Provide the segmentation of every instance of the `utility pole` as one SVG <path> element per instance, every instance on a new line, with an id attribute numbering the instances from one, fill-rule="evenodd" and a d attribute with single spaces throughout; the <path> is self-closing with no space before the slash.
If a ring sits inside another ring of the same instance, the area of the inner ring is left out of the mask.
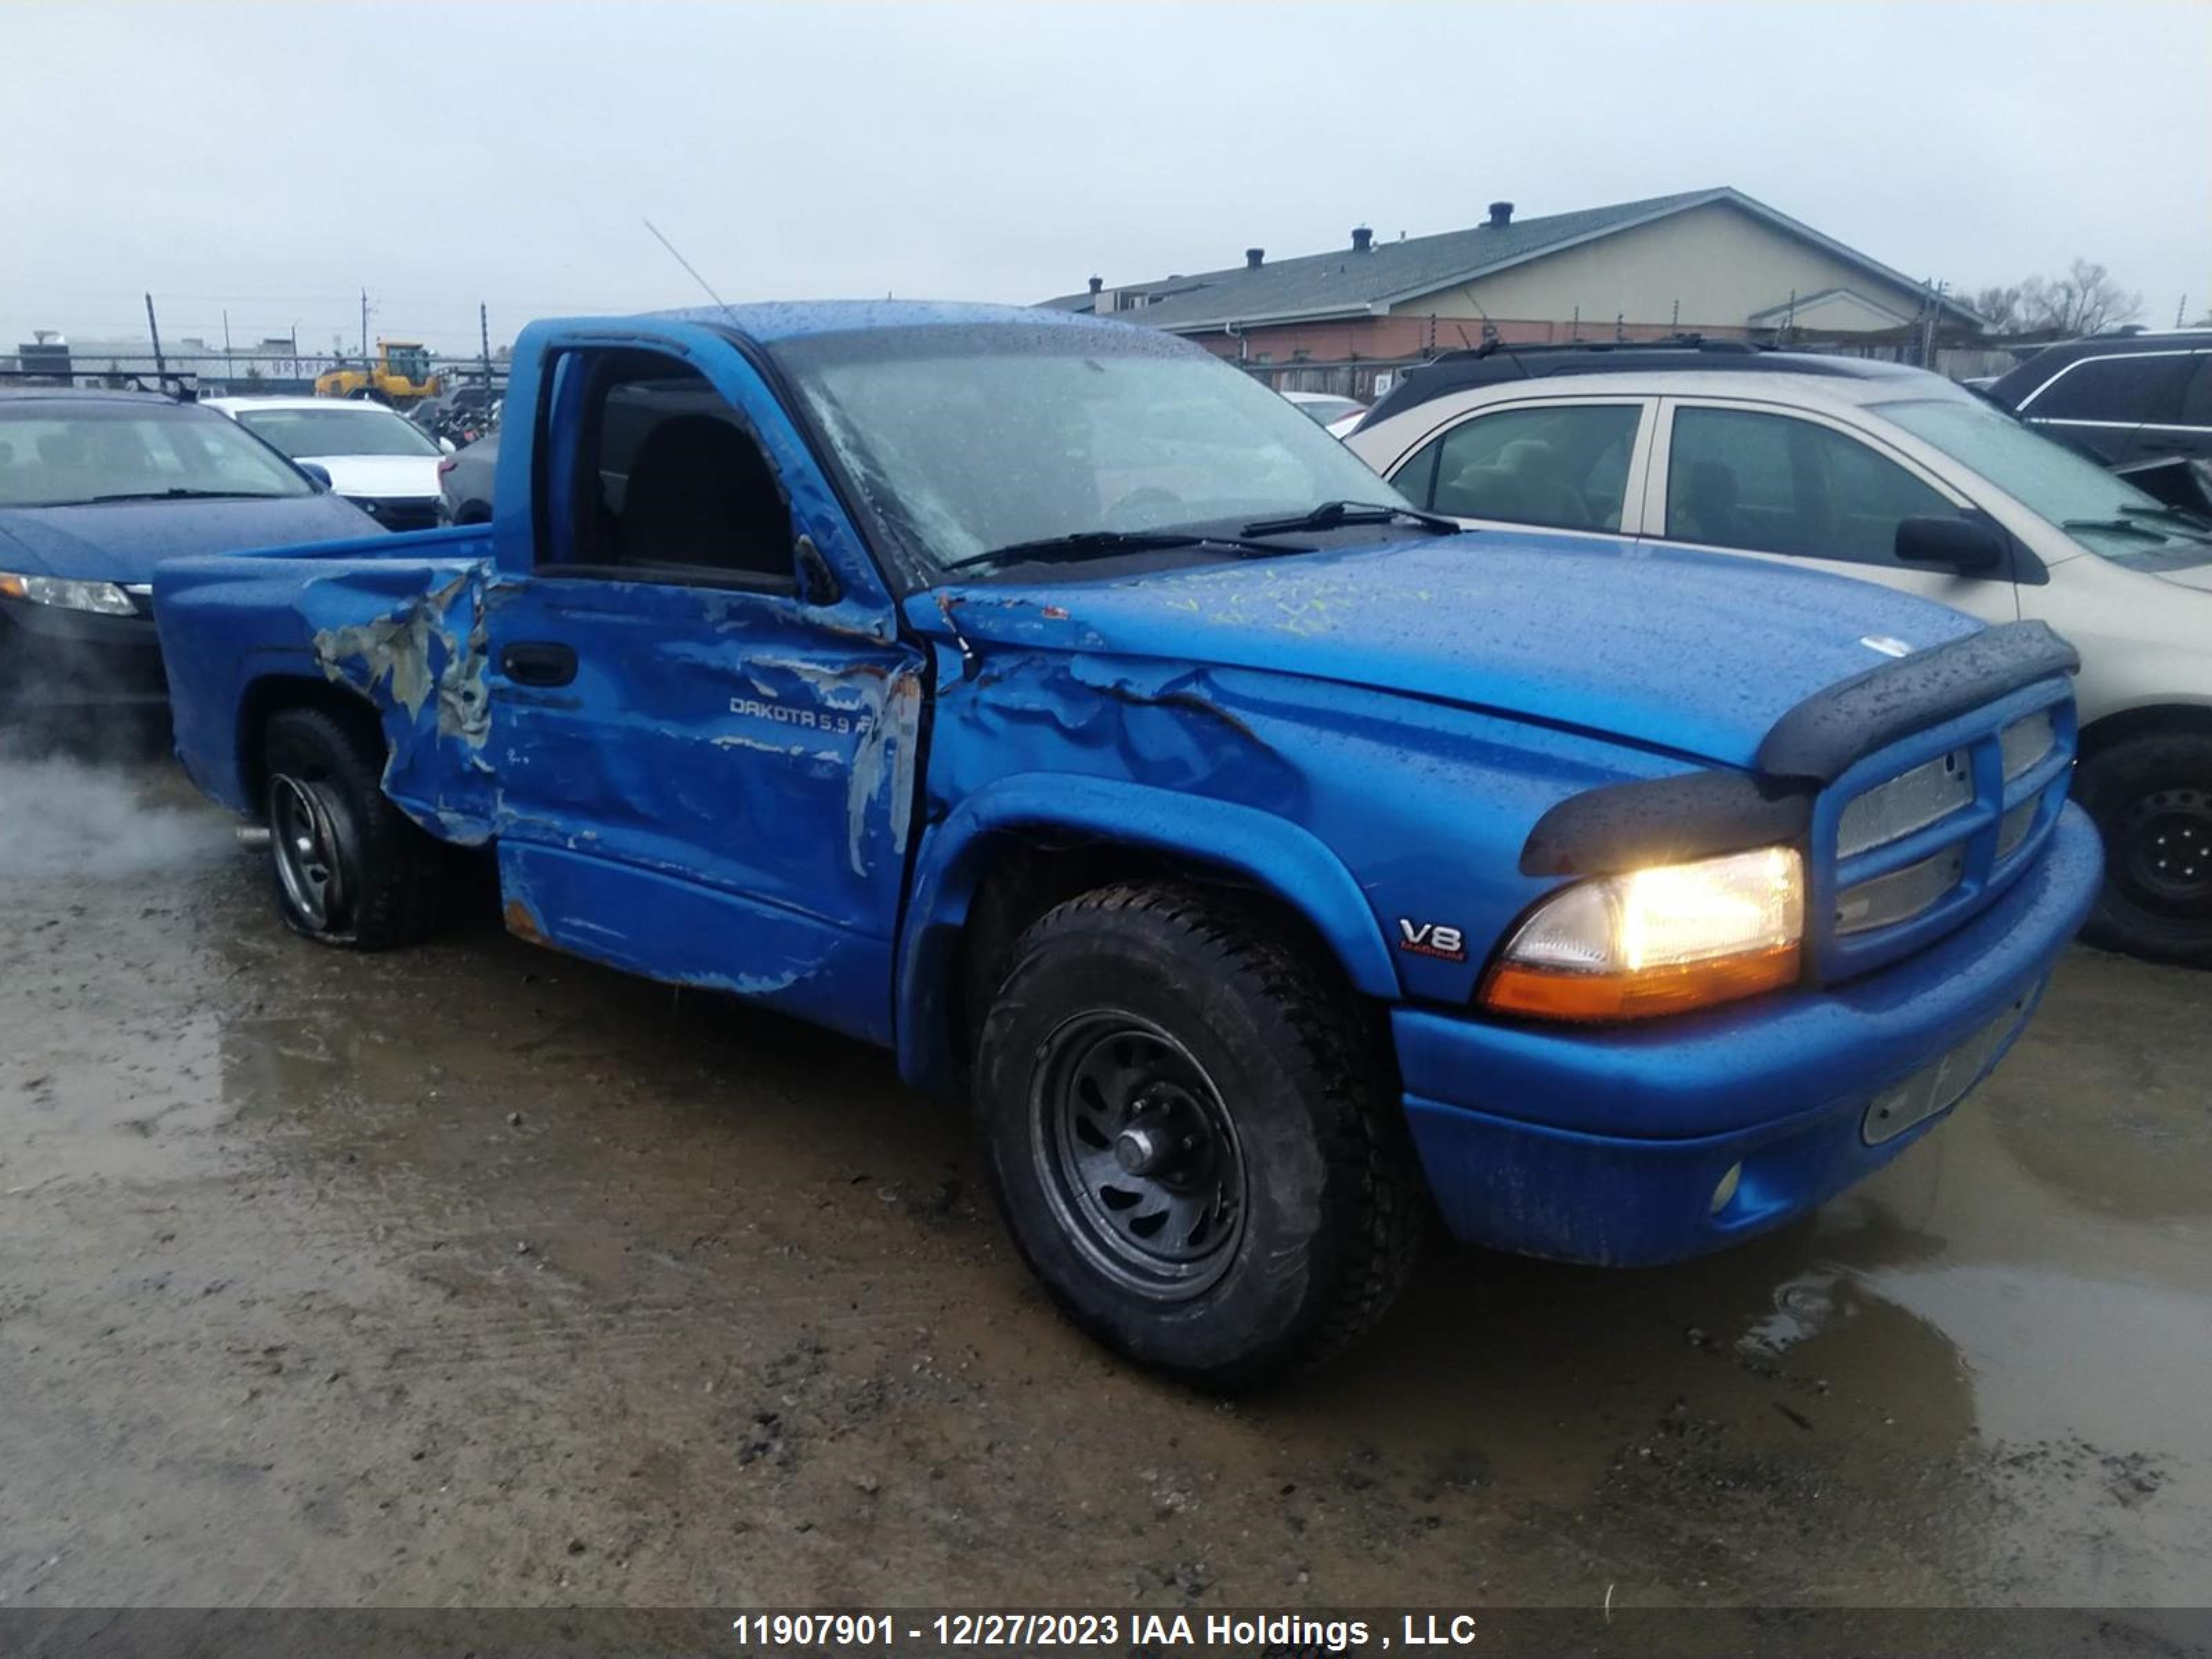
<path id="1" fill-rule="evenodd" d="M 368 297 L 364 288 L 361 291 L 361 354 L 365 368 L 368 362 L 368 330 L 369 310 Z"/>
<path id="2" fill-rule="evenodd" d="M 1935 366 L 1936 356 L 1936 345 L 1942 304 L 1948 283 L 1939 281 L 1933 284 L 1930 294 L 1930 301 L 1921 367 L 1932 369 Z"/>
<path id="3" fill-rule="evenodd" d="M 2174 327 L 2178 330 L 2184 327 L 2186 311 L 2186 295 L 2185 292 L 2177 303 Z"/>
<path id="4" fill-rule="evenodd" d="M 489 417 L 491 398 L 491 359 L 489 343 L 488 319 L 488 306 L 480 302 L 479 311 L 480 328 L 480 344 L 485 392 L 485 415 Z"/>
<path id="5" fill-rule="evenodd" d="M 154 304 L 151 295 L 149 292 L 144 295 L 146 311 L 156 365 L 157 380 L 166 375 L 166 366 L 159 335 Z"/>

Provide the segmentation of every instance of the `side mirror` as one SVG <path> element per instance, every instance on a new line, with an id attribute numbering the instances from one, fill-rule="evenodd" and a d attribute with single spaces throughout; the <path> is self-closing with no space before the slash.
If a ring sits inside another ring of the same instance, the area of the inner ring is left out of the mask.
<path id="1" fill-rule="evenodd" d="M 308 461 L 296 463 L 300 471 L 311 479 L 323 493 L 331 491 L 333 485 L 331 476 L 326 468 L 318 463 Z"/>
<path id="2" fill-rule="evenodd" d="M 1996 568 L 2003 562 L 2007 545 L 1999 533 L 1985 524 L 1962 518 L 1925 516 L 1905 518 L 1899 522 L 1894 542 L 1894 556 L 1902 563 L 1946 567 L 1961 574 L 1981 574 Z"/>
<path id="3" fill-rule="evenodd" d="M 442 453 L 449 455 L 455 453 L 457 447 L 450 437 L 441 436 L 436 441 Z"/>

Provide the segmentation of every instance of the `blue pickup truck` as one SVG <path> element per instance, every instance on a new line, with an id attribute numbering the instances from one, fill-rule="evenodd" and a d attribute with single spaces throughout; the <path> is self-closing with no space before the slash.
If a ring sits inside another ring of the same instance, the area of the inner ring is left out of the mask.
<path id="1" fill-rule="evenodd" d="M 895 1051 L 913 1085 L 972 1094 L 988 1171 L 1020 1249 L 1070 1316 L 1116 1350 L 1200 1384 L 1234 1387 L 1335 1352 L 1389 1305 L 1435 1217 L 1481 1245 L 1596 1264 L 1660 1264 L 1730 1243 L 1807 1211 L 1895 1155 L 1960 1099 L 2014 1040 L 2098 888 L 2097 837 L 2065 797 L 2075 736 L 2070 648 L 2035 623 L 1996 628 L 1878 587 L 1668 547 L 1477 532 L 1415 512 L 1291 405 L 1189 344 L 1113 322 L 988 307 L 860 303 L 758 307 L 536 324 L 519 341 L 490 524 L 163 565 L 155 591 L 183 763 L 209 794 L 270 826 L 275 902 L 296 932 L 334 946 L 388 947 L 440 925 L 456 859 L 495 860 L 507 927 L 523 938 L 669 981 L 722 988 Z"/>

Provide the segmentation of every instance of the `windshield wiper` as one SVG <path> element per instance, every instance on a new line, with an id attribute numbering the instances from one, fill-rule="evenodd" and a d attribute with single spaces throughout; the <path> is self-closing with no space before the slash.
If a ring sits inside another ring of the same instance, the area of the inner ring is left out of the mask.
<path id="1" fill-rule="evenodd" d="M 2060 528 L 2069 531 L 2088 531 L 2125 535 L 2162 544 L 2171 538 L 2124 517 L 2108 519 L 2069 519 L 2060 521 Z"/>
<path id="2" fill-rule="evenodd" d="M 1200 546 L 1235 548 L 1249 553 L 1264 555 L 1306 550 L 1264 546 L 1232 537 L 1199 532 L 1149 531 L 1118 531 L 1097 529 L 1012 544 L 945 563 L 941 568 L 949 571 L 993 564 L 1076 561 L 1105 553 L 1156 550 Z"/>
<path id="3" fill-rule="evenodd" d="M 1064 561 L 1115 551 L 1161 550 L 1194 545 L 1206 538 L 1194 533 L 1091 530 L 1011 544 L 947 562 L 941 568 L 951 570 L 1000 563 Z"/>
<path id="4" fill-rule="evenodd" d="M 2167 520 L 2178 524 L 2185 533 L 2202 538 L 2212 538 L 2212 521 L 2185 509 L 2170 506 L 2148 507 L 2133 504 L 2124 504 L 2119 510 L 2125 515 Z"/>
<path id="5" fill-rule="evenodd" d="M 1249 537 L 1325 530 L 1347 525 L 1385 523 L 1401 520 L 1416 524 L 1437 534 L 1459 534 L 1463 527 L 1450 518 L 1385 503 L 1338 500 L 1322 503 L 1301 516 L 1258 520 L 1243 525 L 1241 534 Z"/>
<path id="6" fill-rule="evenodd" d="M 167 489 L 103 494 L 87 498 L 87 505 L 147 501 L 187 500 L 276 499 L 264 493 L 228 490 L 209 490 L 179 487 Z"/>

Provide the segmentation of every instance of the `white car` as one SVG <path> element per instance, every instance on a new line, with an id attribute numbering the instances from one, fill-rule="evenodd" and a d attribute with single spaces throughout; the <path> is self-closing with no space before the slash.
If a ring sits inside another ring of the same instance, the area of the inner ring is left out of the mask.
<path id="1" fill-rule="evenodd" d="M 2212 965 L 2212 524 L 2165 505 L 1937 375 L 1878 362 L 1682 344 L 1452 354 L 1407 375 L 1346 442 L 1418 506 L 1471 524 L 1666 540 L 1816 568 L 1913 592 L 1992 622 L 2043 619 L 2079 649 L 2080 764 L 2075 793 L 2100 824 L 2108 879 L 2088 936 L 2150 957 Z"/>
<path id="2" fill-rule="evenodd" d="M 1367 407 L 1352 398 L 1334 394 L 1288 391 L 1279 394 L 1340 440 L 1357 427 L 1368 413 Z"/>
<path id="3" fill-rule="evenodd" d="M 201 398 L 205 405 L 228 416 L 296 462 L 326 472 L 333 492 L 361 507 L 387 530 L 431 528 L 437 521 L 440 486 L 438 464 L 453 446 L 431 438 L 403 416 L 375 402 L 309 397 L 240 396 Z"/>

